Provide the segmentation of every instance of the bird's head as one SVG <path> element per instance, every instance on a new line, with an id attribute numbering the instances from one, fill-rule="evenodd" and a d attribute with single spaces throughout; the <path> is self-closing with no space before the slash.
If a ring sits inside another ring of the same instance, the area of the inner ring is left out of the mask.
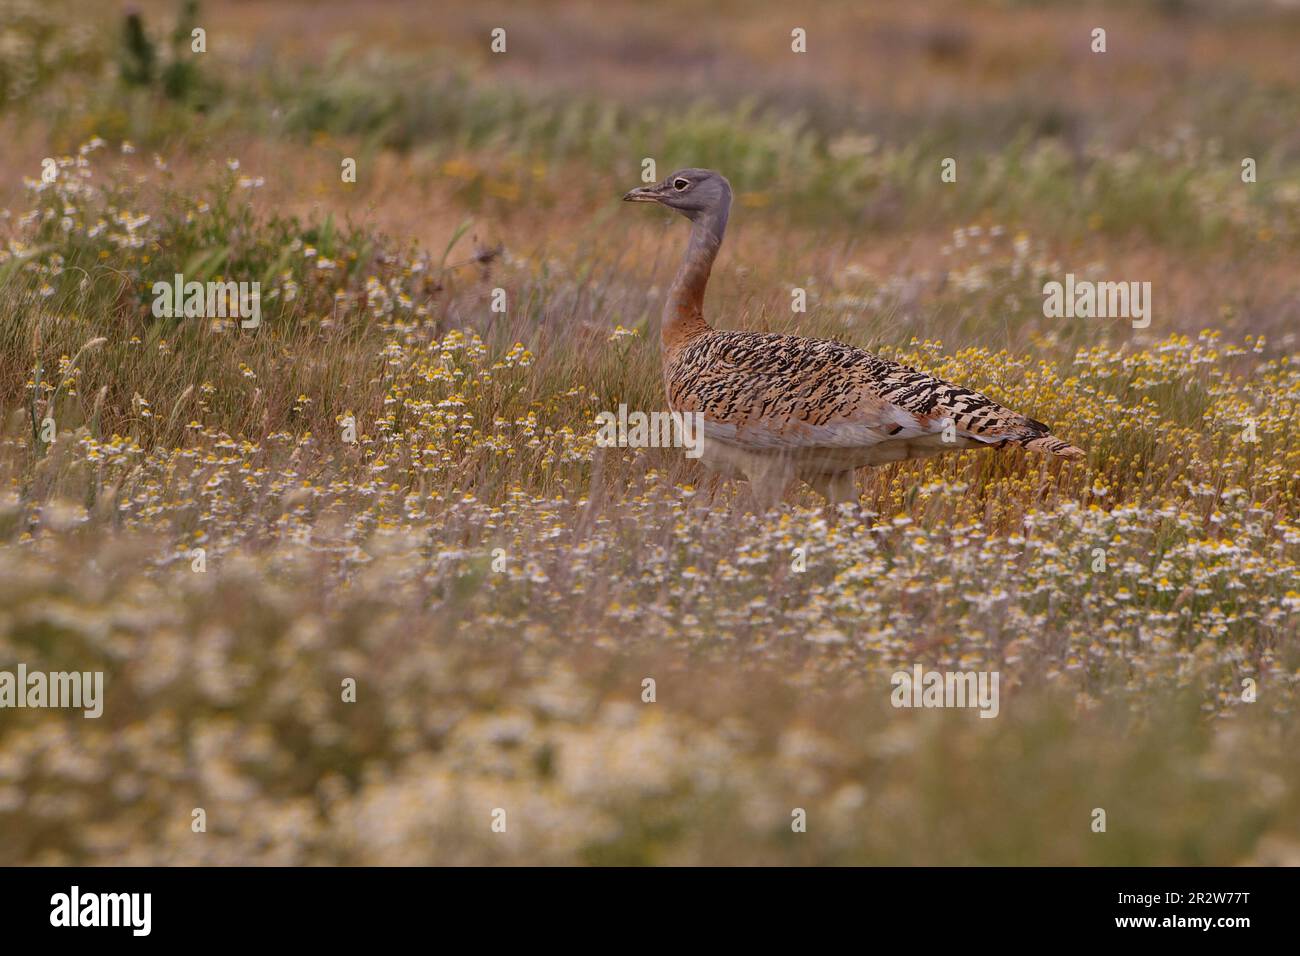
<path id="1" fill-rule="evenodd" d="M 692 220 L 705 215 L 726 215 L 730 207 L 732 195 L 731 188 L 725 177 L 710 169 L 688 168 L 676 171 L 659 183 L 638 187 L 628 192 L 622 199 L 632 202 L 654 202 L 676 210 Z"/>

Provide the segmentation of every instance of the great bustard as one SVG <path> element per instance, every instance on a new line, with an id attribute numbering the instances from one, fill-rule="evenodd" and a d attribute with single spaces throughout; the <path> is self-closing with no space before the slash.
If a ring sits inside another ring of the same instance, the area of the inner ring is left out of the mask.
<path id="1" fill-rule="evenodd" d="M 747 477 L 757 503 L 765 509 L 777 503 L 794 477 L 804 480 L 832 504 L 855 500 L 854 468 L 933 455 L 970 447 L 1016 445 L 1068 459 L 1083 459 L 1084 451 L 1052 435 L 1048 426 L 1006 408 L 980 394 L 846 344 L 791 335 L 713 329 L 702 316 L 704 292 L 727 225 L 732 197 L 729 181 L 715 171 L 691 168 L 680 170 L 659 183 L 633 189 L 624 196 L 626 201 L 658 203 L 679 211 L 693 222 L 689 245 L 665 303 L 661 327 L 661 352 L 668 403 L 673 411 L 702 413 L 704 433 L 703 462 L 724 474 Z"/>

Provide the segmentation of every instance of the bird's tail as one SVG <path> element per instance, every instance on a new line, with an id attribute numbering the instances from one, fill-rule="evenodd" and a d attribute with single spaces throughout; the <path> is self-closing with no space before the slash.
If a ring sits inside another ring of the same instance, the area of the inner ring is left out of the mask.
<path id="1" fill-rule="evenodd" d="M 1049 432 L 1021 442 L 1022 446 L 1027 449 L 1071 460 L 1080 460 L 1086 457 L 1086 453 L 1082 449 L 1054 436 Z"/>
<path id="2" fill-rule="evenodd" d="M 1080 460 L 1086 458 L 1086 453 L 1081 449 L 1053 435 L 1050 426 L 1030 418 L 1021 418 L 1019 433 L 1009 439 L 1029 450 L 1071 460 Z"/>

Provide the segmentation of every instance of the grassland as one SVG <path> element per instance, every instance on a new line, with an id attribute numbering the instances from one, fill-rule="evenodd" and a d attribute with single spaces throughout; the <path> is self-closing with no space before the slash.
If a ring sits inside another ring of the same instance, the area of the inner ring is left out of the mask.
<path id="1" fill-rule="evenodd" d="M 0 711 L 0 863 L 704 863 L 1299 864 L 1300 440 L 1297 436 L 1300 223 L 1300 15 L 1271 4 L 930 3 L 812 6 L 789 26 L 780 4 L 470 5 L 433 14 L 413 3 L 142 5 L 152 61 L 127 44 L 117 11 L 73 16 L 71 5 L 0 2 L 0 201 L 0 665 L 105 671 L 105 715 Z M 662 408 L 656 316 L 685 237 L 680 221 L 618 204 L 646 158 L 725 171 L 738 199 L 707 304 L 717 325 L 835 336 L 937 372 L 1037 417 L 1090 453 L 1074 466 L 1012 452 L 957 455 L 863 472 L 861 504 L 832 517 L 802 491 L 767 516 L 749 513 L 744 487 L 711 478 L 675 451 L 596 448 L 594 416 L 606 408 Z M 1044 318 L 1041 286 L 1064 272 L 1153 283 L 1153 324 Z M 1001 673 L 1000 716 L 892 709 L 889 675 L 914 665 Z M 180 271 L 191 279 L 260 281 L 263 324 L 153 317 L 151 287 Z M 790 54 L 790 27 L 809 30 L 809 55 Z M 207 30 L 207 53 L 187 55 L 190 26 Z M 1107 26 L 1109 52 L 1089 53 L 1089 30 Z M 793 286 L 809 290 L 809 313 L 790 314 Z M 940 183 L 939 160 L 958 158 L 958 183 Z M 494 26 L 508 29 L 507 54 L 487 52 Z M 1258 182 L 1242 183 L 1241 158 L 1257 160 Z M 791 832 L 792 809 L 807 810 L 807 833 Z"/>

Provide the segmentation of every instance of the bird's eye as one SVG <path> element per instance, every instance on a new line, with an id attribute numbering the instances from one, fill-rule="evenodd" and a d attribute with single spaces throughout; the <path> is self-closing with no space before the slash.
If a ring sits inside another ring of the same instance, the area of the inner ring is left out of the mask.
<path id="1" fill-rule="evenodd" d="M 674 188 L 679 191 L 685 190 L 690 184 L 687 180 L 680 178 L 673 181 Z"/>

